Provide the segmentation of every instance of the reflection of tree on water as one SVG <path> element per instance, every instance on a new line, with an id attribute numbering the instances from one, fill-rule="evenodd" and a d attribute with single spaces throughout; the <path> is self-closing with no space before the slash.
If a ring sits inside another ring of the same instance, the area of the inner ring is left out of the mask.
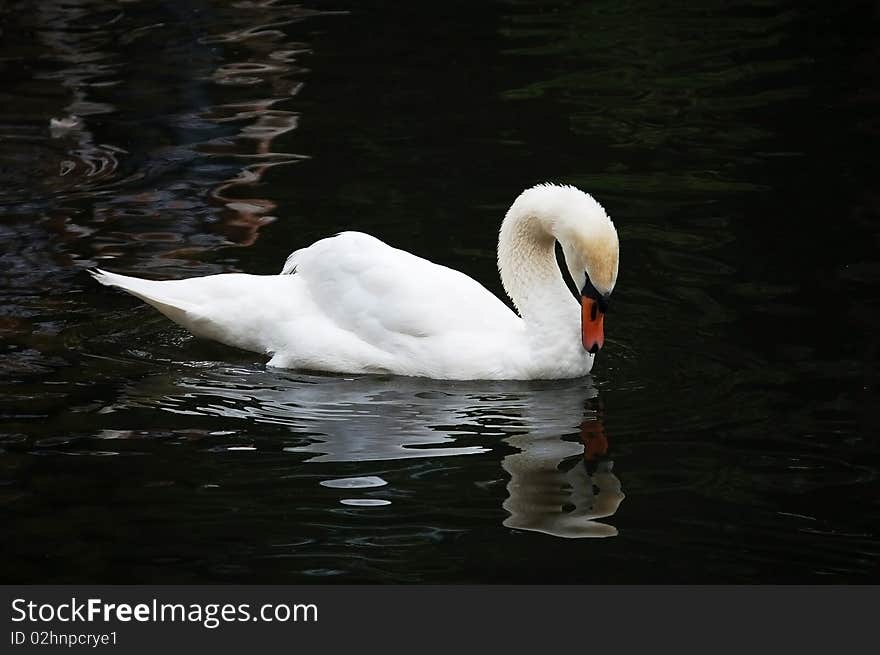
<path id="1" fill-rule="evenodd" d="M 288 427 L 301 444 L 284 447 L 285 452 L 310 455 L 303 464 L 375 462 L 417 458 L 480 456 L 492 451 L 501 440 L 521 451 L 504 457 L 500 464 L 511 477 L 503 506 L 511 515 L 503 522 L 506 527 L 541 532 L 562 537 L 592 537 L 616 535 L 616 529 L 595 519 L 612 516 L 623 498 L 619 481 L 613 473 L 600 411 L 592 408 L 598 392 L 588 379 L 545 382 L 446 382 L 415 378 L 365 376 L 346 378 L 228 369 L 202 371 L 181 379 L 157 379 L 152 383 L 139 382 L 112 411 L 147 405 L 177 413 L 216 416 Z M 345 477 L 373 474 L 373 467 L 357 471 L 346 470 Z M 407 483 L 390 477 L 390 489 Z"/>
<path id="2" fill-rule="evenodd" d="M 299 78 L 305 70 L 294 62 L 309 49 L 304 44 L 290 41 L 282 28 L 303 19 L 312 13 L 297 7 L 281 6 L 273 0 L 266 0 L 238 6 L 235 12 L 218 11 L 233 29 L 203 37 L 198 42 L 205 47 L 227 49 L 235 53 L 237 61 L 225 61 L 212 72 L 212 83 L 230 89 L 225 95 L 240 99 L 242 94 L 233 89 L 256 90 L 260 96 L 206 107 L 199 112 L 198 119 L 222 127 L 237 126 L 237 133 L 204 141 L 194 149 L 203 154 L 244 164 L 232 177 L 214 186 L 209 193 L 209 202 L 220 205 L 215 229 L 227 239 L 227 244 L 250 246 L 256 241 L 260 228 L 276 219 L 270 214 L 277 206 L 270 198 L 241 195 L 244 188 L 257 186 L 270 168 L 299 161 L 306 157 L 273 147 L 274 140 L 297 127 L 297 113 L 278 108 L 296 95 L 303 85 Z M 180 253 L 189 257 L 193 249 L 189 247 Z"/>
<path id="3" fill-rule="evenodd" d="M 134 5 L 107 0 L 73 0 L 65 3 L 38 3 L 31 12 L 23 2 L 10 16 L 9 32 L 36 34 L 33 45 L 18 36 L 14 51 L 43 62 L 32 79 L 12 80 L 17 109 L 4 109 L 4 137 L 13 129 L 26 132 L 28 148 L 0 146 L 0 159 L 16 162 L 11 168 L 22 178 L 7 187 L 46 186 L 46 193 L 36 194 L 47 212 L 64 214 L 62 220 L 38 225 L 62 233 L 65 251 L 75 249 L 76 258 L 90 265 L 108 259 L 124 270 L 128 256 L 134 270 L 162 269 L 165 274 L 177 267 L 209 273 L 227 271 L 230 266 L 206 261 L 205 253 L 232 245 L 252 245 L 275 209 L 275 200 L 253 192 L 269 168 L 303 160 L 278 138 L 296 129 L 298 116 L 292 107 L 307 71 L 299 64 L 309 45 L 291 39 L 292 25 L 319 12 L 271 0 L 237 3 L 182 0 L 171 3 L 152 0 Z M 36 208 L 29 194 L 14 191 L 25 210 Z"/>
<path id="4" fill-rule="evenodd" d="M 212 199 L 222 205 L 222 231 L 229 240 L 239 245 L 246 246 L 253 244 L 260 228 L 275 219 L 269 214 L 277 207 L 274 202 L 265 198 L 241 197 L 234 195 L 241 187 L 256 186 L 268 169 L 279 165 L 293 163 L 304 158 L 300 155 L 271 151 L 272 141 L 279 136 L 296 128 L 298 118 L 293 112 L 270 109 L 282 98 L 271 98 L 251 102 L 220 106 L 212 109 L 210 119 L 218 123 L 250 119 L 255 121 L 244 127 L 237 137 L 228 141 L 223 149 L 203 147 L 203 151 L 215 154 L 232 156 L 242 160 L 255 162 L 245 166 L 237 176 L 213 188 L 210 195 Z M 241 145 L 253 140 L 252 153 L 247 153 L 248 147 Z M 298 90 L 299 86 L 294 86 L 290 94 Z"/>

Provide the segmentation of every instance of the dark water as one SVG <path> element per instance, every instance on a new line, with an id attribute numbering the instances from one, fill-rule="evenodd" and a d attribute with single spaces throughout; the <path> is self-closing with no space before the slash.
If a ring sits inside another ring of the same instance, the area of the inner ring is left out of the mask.
<path id="1" fill-rule="evenodd" d="M 878 415 L 880 49 L 876 38 L 880 12 L 869 4 L 592 2 L 354 3 L 65 0 L 5 3 L 0 18 L 0 389 L 0 580 L 23 582 L 878 582 L 880 507 Z M 148 277 L 182 277 L 234 271 L 276 273 L 289 251 L 343 229 L 358 229 L 467 273 L 501 294 L 493 259 L 497 227 L 508 204 L 526 186 L 546 180 L 574 183 L 596 195 L 614 218 L 621 236 L 621 273 L 606 326 L 608 340 L 589 379 L 542 383 L 451 383 L 391 377 L 324 376 L 266 369 L 262 357 L 196 341 L 132 297 L 95 285 L 83 271 L 91 265 Z"/>

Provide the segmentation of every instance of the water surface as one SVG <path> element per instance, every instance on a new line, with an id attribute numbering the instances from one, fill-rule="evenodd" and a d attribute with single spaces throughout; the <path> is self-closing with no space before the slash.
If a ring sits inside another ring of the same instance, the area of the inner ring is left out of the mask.
<path id="1" fill-rule="evenodd" d="M 3 14 L 0 66 L 0 512 L 5 530 L 0 576 L 4 582 L 878 582 L 880 457 L 877 404 L 878 303 L 877 14 L 868 6 L 810 8 L 797 3 L 563 3 L 526 0 L 390 7 L 376 3 L 69 0 L 65 2 L 11 2 Z M 621 237 L 621 275 L 606 322 L 607 342 L 589 379 L 549 382 L 447 382 L 379 376 L 335 376 L 265 368 L 265 358 L 196 340 L 132 298 L 95 284 L 84 271 L 91 266 L 158 279 L 231 272 L 275 273 L 289 252 L 342 229 L 357 229 L 467 273 L 501 296 L 493 253 L 503 211 L 524 187 L 547 180 L 576 184 L 596 195 L 614 219 Z"/>

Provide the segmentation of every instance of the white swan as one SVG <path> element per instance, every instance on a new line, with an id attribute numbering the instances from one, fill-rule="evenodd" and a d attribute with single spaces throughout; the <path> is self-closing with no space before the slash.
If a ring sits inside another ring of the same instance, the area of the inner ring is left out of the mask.
<path id="1" fill-rule="evenodd" d="M 115 286 L 147 302 L 197 336 L 271 356 L 270 366 L 348 373 L 388 373 L 444 379 L 544 379 L 577 377 L 589 374 L 596 351 L 603 345 L 603 321 L 608 299 L 617 279 L 619 250 L 617 231 L 601 206 L 591 196 L 573 187 L 544 184 L 528 189 L 516 199 L 503 220 L 498 241 L 498 264 L 503 285 L 519 312 L 520 317 L 475 280 L 459 272 L 392 247 L 371 236 L 347 231 L 291 253 L 279 275 L 222 274 L 174 281 L 150 281 L 97 270 L 91 273 L 103 285 Z M 573 281 L 581 293 L 581 304 L 575 303 L 556 262 L 554 244 L 559 240 Z"/>

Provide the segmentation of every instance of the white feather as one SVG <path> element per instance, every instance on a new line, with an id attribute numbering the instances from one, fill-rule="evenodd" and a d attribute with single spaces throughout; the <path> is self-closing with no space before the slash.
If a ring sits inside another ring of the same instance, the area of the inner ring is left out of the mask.
<path id="1" fill-rule="evenodd" d="M 499 244 L 499 263 L 503 283 L 522 314 L 523 319 L 473 279 L 457 271 L 394 248 L 367 234 L 347 231 L 291 253 L 279 275 L 226 274 L 172 281 L 150 281 L 97 270 L 93 275 L 101 284 L 117 287 L 140 298 L 195 335 L 271 356 L 271 366 L 353 373 L 389 373 L 447 379 L 525 379 L 575 377 L 588 374 L 594 358 L 580 345 L 580 308 L 571 297 L 555 263 L 552 243 L 572 231 L 588 235 L 614 229 L 604 212 L 590 197 L 573 188 L 543 185 L 523 192 L 509 211 L 502 226 Z"/>

